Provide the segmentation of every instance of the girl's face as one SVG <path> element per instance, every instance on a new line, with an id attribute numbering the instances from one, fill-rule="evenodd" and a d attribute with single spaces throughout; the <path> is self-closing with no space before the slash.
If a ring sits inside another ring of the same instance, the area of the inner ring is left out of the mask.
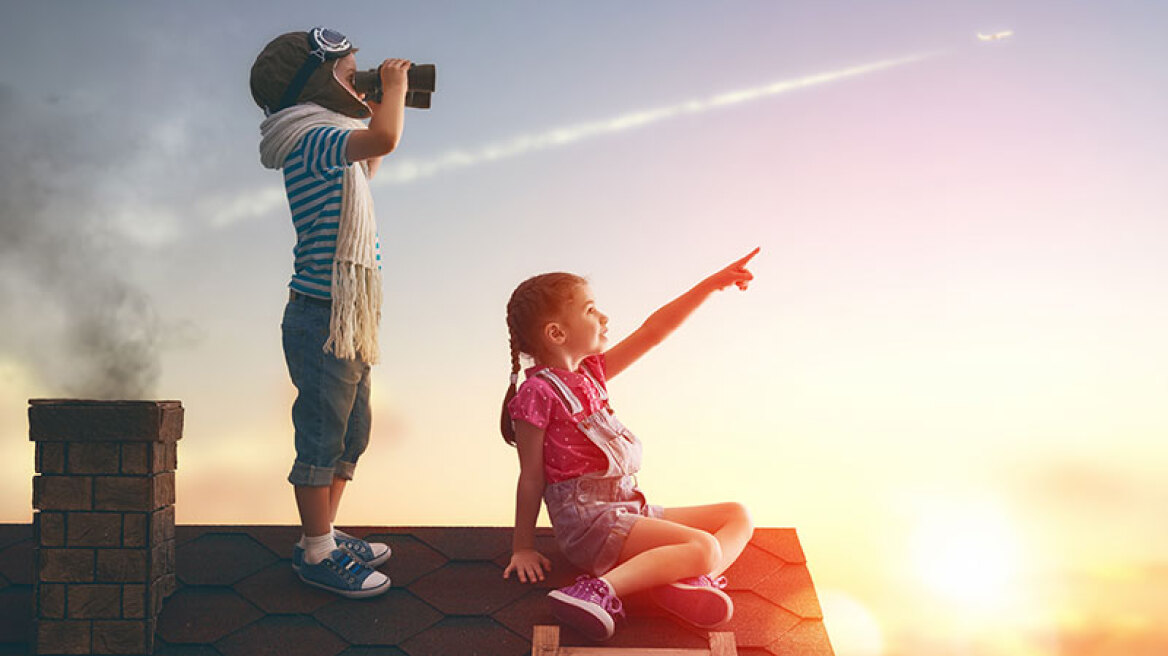
<path id="1" fill-rule="evenodd" d="M 607 339 L 607 329 L 608 317 L 598 310 L 590 286 L 585 283 L 577 287 L 562 313 L 560 320 L 556 322 L 562 332 L 562 340 L 557 344 L 572 356 L 585 357 L 603 352 Z"/>

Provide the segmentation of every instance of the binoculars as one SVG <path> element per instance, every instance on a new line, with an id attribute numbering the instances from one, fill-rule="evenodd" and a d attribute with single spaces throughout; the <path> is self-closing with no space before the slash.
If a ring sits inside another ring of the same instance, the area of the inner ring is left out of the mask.
<path id="1" fill-rule="evenodd" d="M 430 96 L 435 89 L 436 71 L 435 64 L 412 64 L 407 72 L 408 85 L 404 104 L 408 107 L 425 109 L 431 107 Z M 365 71 L 360 71 L 354 74 L 353 85 L 354 89 L 366 94 L 366 98 L 377 102 L 381 101 L 383 92 L 379 70 L 375 68 Z"/>

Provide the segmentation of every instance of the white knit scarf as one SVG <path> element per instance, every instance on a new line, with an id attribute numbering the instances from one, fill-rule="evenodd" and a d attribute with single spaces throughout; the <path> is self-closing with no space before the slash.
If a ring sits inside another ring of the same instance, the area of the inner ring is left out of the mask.
<path id="1" fill-rule="evenodd" d="M 378 331 L 381 314 L 382 284 L 376 256 L 376 241 L 377 235 L 372 198 L 368 183 L 366 162 L 358 166 L 347 166 L 344 171 L 341 213 L 332 274 L 330 335 L 323 349 L 342 359 L 357 359 L 372 364 L 379 360 Z M 261 125 L 260 155 L 262 164 L 269 169 L 282 169 L 288 155 L 296 148 L 309 130 L 323 126 L 331 126 L 346 129 L 365 129 L 365 123 L 314 104 L 306 103 L 287 108 L 266 118 Z"/>

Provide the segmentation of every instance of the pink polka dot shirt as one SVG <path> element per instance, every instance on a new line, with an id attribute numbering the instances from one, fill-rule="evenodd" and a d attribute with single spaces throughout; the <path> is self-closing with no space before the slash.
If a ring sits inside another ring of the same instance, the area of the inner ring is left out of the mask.
<path id="1" fill-rule="evenodd" d="M 607 459 L 603 452 L 577 428 L 565 405 L 550 383 L 534 374 L 547 367 L 535 366 L 525 370 L 526 379 L 508 406 L 509 414 L 514 421 L 524 421 L 545 431 L 544 440 L 544 461 L 545 479 L 549 484 L 577 477 L 586 473 L 607 471 Z M 585 416 L 605 407 L 598 391 L 586 375 L 552 367 L 553 372 L 568 386 L 585 407 Z M 586 357 L 581 363 L 601 385 L 606 386 L 604 354 Z"/>

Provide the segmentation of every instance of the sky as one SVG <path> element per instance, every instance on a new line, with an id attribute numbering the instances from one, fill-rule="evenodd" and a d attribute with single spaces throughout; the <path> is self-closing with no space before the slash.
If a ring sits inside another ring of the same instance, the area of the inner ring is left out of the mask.
<path id="1" fill-rule="evenodd" d="M 438 66 L 432 109 L 407 111 L 403 140 L 373 181 L 386 279 L 382 363 L 374 369 L 374 434 L 337 520 L 348 525 L 509 525 L 518 459 L 496 433 L 509 367 L 504 307 L 514 285 L 533 274 L 561 269 L 587 276 L 616 339 L 705 276 L 759 245 L 751 288 L 713 296 L 680 330 L 611 384 L 614 408 L 647 445 L 641 484 L 653 502 L 680 506 L 737 499 L 749 506 L 758 525 L 797 528 L 839 656 L 938 654 L 1154 654 L 1167 649 L 1168 506 L 1168 306 L 1168 184 L 1167 5 L 1149 2 L 532 2 L 334 3 L 4 2 L 0 70 L 0 522 L 29 522 L 34 451 L 27 439 L 27 399 L 49 397 L 179 399 L 187 411 L 177 485 L 180 524 L 296 524 L 290 487 L 292 387 L 283 362 L 279 329 L 294 237 L 278 174 L 258 165 L 259 112 L 247 90 L 248 70 L 264 43 L 281 33 L 325 24 L 351 37 L 362 69 L 394 56 Z M 982 42 L 976 35 L 1005 30 L 1013 36 Z"/>

